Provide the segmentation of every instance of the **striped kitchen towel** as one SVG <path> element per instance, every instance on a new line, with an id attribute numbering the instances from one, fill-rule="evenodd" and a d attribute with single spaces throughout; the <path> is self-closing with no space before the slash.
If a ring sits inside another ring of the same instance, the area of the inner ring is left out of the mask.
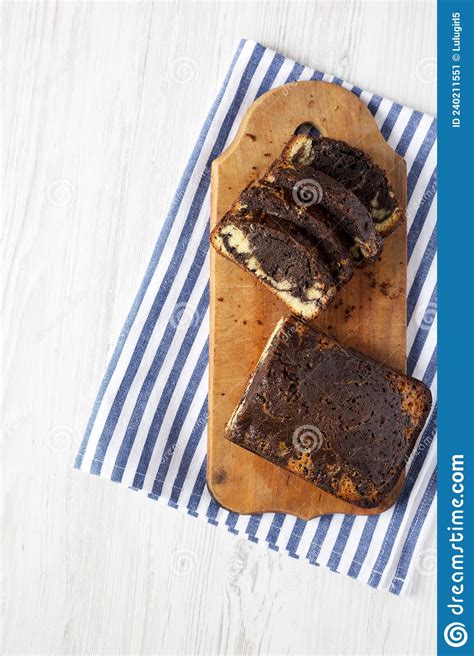
<path id="1" fill-rule="evenodd" d="M 351 90 L 368 106 L 388 143 L 406 160 L 408 168 L 408 369 L 410 374 L 424 381 L 436 396 L 436 119 L 294 62 L 251 40 L 241 41 L 224 82 L 204 124 L 163 225 L 142 284 L 131 309 L 102 382 L 74 467 L 120 483 L 156 499 L 161 498 L 173 507 L 185 509 L 191 516 L 200 516 L 250 540 L 362 580 L 371 586 L 397 593 L 407 589 L 417 570 L 428 573 L 434 556 L 422 548 L 423 538 L 434 515 L 433 503 L 436 492 L 435 405 L 408 468 L 404 491 L 394 507 L 379 516 L 326 516 L 305 522 L 292 516 L 271 513 L 241 516 L 221 508 L 210 496 L 205 483 L 209 328 L 209 194 L 211 162 L 232 142 L 242 116 L 252 102 L 268 90 L 296 80 L 326 80 Z"/>

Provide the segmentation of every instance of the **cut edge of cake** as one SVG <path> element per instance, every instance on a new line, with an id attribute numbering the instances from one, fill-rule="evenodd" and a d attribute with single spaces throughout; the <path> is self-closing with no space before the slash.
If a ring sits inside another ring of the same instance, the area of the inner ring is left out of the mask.
<path id="1" fill-rule="evenodd" d="M 343 146 L 351 153 L 353 157 L 364 163 L 368 168 L 372 167 L 384 182 L 387 194 L 394 204 L 388 215 L 384 215 L 383 210 L 372 205 L 367 208 L 374 222 L 376 230 L 385 238 L 404 220 L 406 212 L 401 206 L 384 170 L 376 164 L 368 154 L 359 148 L 352 146 L 344 141 L 321 136 L 315 137 L 308 134 L 298 134 L 291 137 L 285 146 L 281 155 L 281 159 L 290 163 L 296 163 L 312 167 L 315 155 L 315 150 L 319 145 L 333 143 L 339 147 Z M 351 189 L 357 195 L 357 189 Z"/>
<path id="2" fill-rule="evenodd" d="M 331 223 L 330 215 L 321 207 L 315 207 L 311 213 L 304 208 L 289 204 L 282 189 L 277 189 L 260 181 L 256 181 L 250 185 L 243 191 L 235 205 L 235 210 L 244 214 L 254 211 L 267 213 L 280 221 L 285 225 L 292 224 L 306 235 L 309 241 L 314 243 L 324 254 L 330 272 L 338 288 L 350 280 L 354 271 L 354 259 L 351 253 L 350 247 L 342 234 Z"/>
<path id="3" fill-rule="evenodd" d="M 333 299 L 337 290 L 336 286 L 324 263 L 323 259 L 315 247 L 306 247 L 274 223 L 254 217 L 250 218 L 248 214 L 244 217 L 239 216 L 239 204 L 237 203 L 214 228 L 211 234 L 211 243 L 218 252 L 247 272 L 253 275 L 260 283 L 264 285 L 289 307 L 291 311 L 307 319 L 315 319 Z M 292 293 L 292 288 L 290 279 L 276 280 L 262 262 L 262 256 L 257 257 L 250 241 L 251 234 L 262 234 L 265 230 L 273 240 L 286 239 L 294 254 L 300 255 L 300 263 L 306 262 L 308 268 L 312 273 L 312 279 L 307 281 L 303 296 L 299 297 Z"/>
<path id="4" fill-rule="evenodd" d="M 334 227 L 338 227 L 346 231 L 347 235 L 354 240 L 354 245 L 359 248 L 364 258 L 372 260 L 380 255 L 382 248 L 382 238 L 376 230 L 370 214 L 354 193 L 329 175 L 308 166 L 290 163 L 279 158 L 271 166 L 262 178 L 263 182 L 278 189 L 283 188 L 296 199 L 302 194 L 300 202 L 305 205 L 307 211 L 311 212 L 313 205 L 322 206 L 332 217 Z M 311 196 L 308 202 L 306 195 Z"/>

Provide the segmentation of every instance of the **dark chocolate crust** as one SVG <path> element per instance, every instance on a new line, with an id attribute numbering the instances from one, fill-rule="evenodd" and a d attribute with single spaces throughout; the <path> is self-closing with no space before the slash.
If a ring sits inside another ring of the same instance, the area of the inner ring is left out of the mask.
<path id="1" fill-rule="evenodd" d="M 287 144 L 282 154 L 282 159 L 293 164 L 308 166 L 329 175 L 355 194 L 368 211 L 375 224 L 377 230 L 381 235 L 388 236 L 404 218 L 404 212 L 400 206 L 393 190 L 384 171 L 374 163 L 372 159 L 361 150 L 350 145 L 343 141 L 320 136 L 316 137 L 309 135 L 294 135 Z"/>
<path id="2" fill-rule="evenodd" d="M 352 349 L 347 349 L 294 316 L 280 321 L 259 362 L 243 397 L 227 426 L 226 438 L 309 481 L 339 498 L 364 508 L 372 508 L 380 505 L 393 489 L 405 466 L 431 408 L 431 393 L 423 383 L 391 369 Z"/>
<path id="3" fill-rule="evenodd" d="M 329 175 L 306 166 L 291 164 L 277 160 L 263 178 L 265 183 L 280 189 L 286 190 L 287 195 L 292 197 L 295 204 L 301 203 L 311 213 L 314 207 L 319 205 L 333 217 L 333 223 L 348 234 L 352 238 L 364 257 L 375 258 L 380 254 L 382 246 L 382 239 L 375 229 L 374 224 L 367 210 L 358 199 L 353 192 L 346 188 Z M 309 195 L 313 195 L 314 203 Z"/>
<path id="4" fill-rule="evenodd" d="M 246 216 L 269 215 L 284 229 L 291 231 L 291 225 L 296 226 L 296 231 L 292 231 L 296 238 L 305 240 L 308 245 L 316 246 L 322 253 L 336 285 L 339 288 L 352 277 L 354 269 L 353 261 L 350 254 L 348 241 L 345 233 L 334 226 L 328 213 L 321 207 L 315 206 L 310 214 L 305 208 L 288 202 L 282 189 L 275 189 L 256 181 L 241 194 L 238 203 L 238 207 Z"/>

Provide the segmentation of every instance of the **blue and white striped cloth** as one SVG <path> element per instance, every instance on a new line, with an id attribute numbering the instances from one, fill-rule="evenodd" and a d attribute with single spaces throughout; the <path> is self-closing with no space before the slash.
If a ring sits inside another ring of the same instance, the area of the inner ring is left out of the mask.
<path id="1" fill-rule="evenodd" d="M 404 492 L 394 507 L 377 517 L 327 516 L 306 522 L 292 516 L 270 513 L 243 517 L 222 508 L 210 497 L 205 481 L 208 370 L 209 304 L 209 192 L 211 163 L 233 139 L 244 112 L 255 99 L 268 90 L 293 81 L 323 79 L 351 90 L 368 106 L 388 143 L 406 160 L 408 168 L 408 373 L 424 381 L 436 396 L 436 119 L 294 62 L 257 43 L 245 39 L 239 45 L 226 78 L 204 124 L 162 228 L 142 284 L 127 319 L 101 385 L 74 467 L 126 485 L 167 503 L 268 547 L 354 577 L 371 585 L 397 594 L 407 589 L 415 571 L 424 567 L 422 543 L 433 515 L 436 490 L 435 405 L 414 455 L 409 464 Z"/>

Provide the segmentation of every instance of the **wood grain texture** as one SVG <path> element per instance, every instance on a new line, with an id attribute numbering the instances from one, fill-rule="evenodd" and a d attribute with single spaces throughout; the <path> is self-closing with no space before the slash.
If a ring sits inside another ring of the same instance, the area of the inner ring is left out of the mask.
<path id="1" fill-rule="evenodd" d="M 424 111 L 436 113 L 436 79 L 419 81 L 419 62 L 436 58 L 436 8 L 432 2 L 139 2 L 73 2 L 3 2 L 3 134 L 4 214 L 2 242 L 3 337 L 2 528 L 2 654 L 295 654 L 426 655 L 435 653 L 436 576 L 418 577 L 413 595 L 401 599 L 253 544 L 94 477 L 73 472 L 71 464 L 105 367 L 138 287 L 182 171 L 240 37 L 255 38 L 297 60 Z M 170 76 L 174 62 L 183 56 L 192 60 L 194 75 L 180 84 Z M 177 573 L 175 563 L 182 549 L 192 553 L 193 565 L 185 575 Z M 54 195 L 54 181 L 67 180 L 66 195 Z M 435 548 L 432 534 L 426 548 Z"/>
<path id="2" fill-rule="evenodd" d="M 211 319 L 207 480 L 211 492 L 223 507 L 239 513 L 284 512 L 306 519 L 329 513 L 372 515 L 382 512 L 393 505 L 403 486 L 403 474 L 389 497 L 379 507 L 368 510 L 340 500 L 291 473 L 225 439 L 224 429 L 246 386 L 249 376 L 278 320 L 289 312 L 287 307 L 251 276 L 211 249 L 210 315 Z M 308 81 L 285 85 L 263 95 L 247 110 L 232 145 L 212 164 L 211 191 L 211 228 L 221 218 L 248 184 L 262 175 L 300 125 L 311 122 L 323 136 L 340 139 L 364 150 L 387 174 L 401 206 L 406 209 L 406 163 L 385 141 L 367 107 L 353 94 L 339 86 L 319 81 Z M 314 323 L 343 343 L 399 370 L 406 370 L 406 222 L 384 241 L 383 257 L 376 264 L 358 270 L 350 282 L 339 291 L 335 301 Z"/>

